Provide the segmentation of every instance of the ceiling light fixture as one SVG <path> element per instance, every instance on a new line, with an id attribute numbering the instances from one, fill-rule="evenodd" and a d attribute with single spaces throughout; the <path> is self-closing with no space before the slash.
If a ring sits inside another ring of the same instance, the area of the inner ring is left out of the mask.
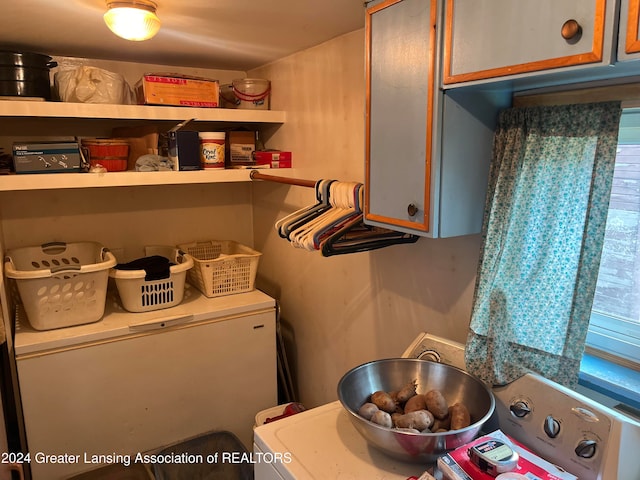
<path id="1" fill-rule="evenodd" d="M 107 1 L 108 10 L 104 15 L 104 20 L 110 30 L 118 36 L 128 40 L 137 41 L 141 41 L 149 39 L 156 35 L 160 28 L 161 23 L 156 14 L 157 6 L 155 2 L 149 0 Z"/>

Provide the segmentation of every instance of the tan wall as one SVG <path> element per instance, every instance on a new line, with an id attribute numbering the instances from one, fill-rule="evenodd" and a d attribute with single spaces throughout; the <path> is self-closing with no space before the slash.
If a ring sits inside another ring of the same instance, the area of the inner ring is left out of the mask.
<path id="1" fill-rule="evenodd" d="M 24 192 L 0 192 L 0 216 L 2 220 L 3 246 L 8 249 L 41 244 L 53 241 L 75 242 L 80 241 L 96 241 L 109 248 L 121 262 L 129 261 L 144 255 L 143 246 L 148 245 L 175 245 L 210 239 L 232 239 L 251 246 L 252 242 L 250 187 L 245 184 L 204 184 L 200 185 L 167 185 L 161 186 L 28 191 Z"/>
<path id="2" fill-rule="evenodd" d="M 275 233 L 274 222 L 285 215 L 314 202 L 314 189 L 262 182 L 254 184 L 254 246 L 263 253 L 258 276 L 258 287 L 275 297 L 281 304 L 283 322 L 291 328 L 296 343 L 291 355 L 296 366 L 300 399 L 308 408 L 335 400 L 337 383 L 346 370 L 365 362 L 384 357 L 399 356 L 422 330 L 464 342 L 468 326 L 480 243 L 480 236 L 438 240 L 424 238 L 415 244 L 394 246 L 375 251 L 331 257 L 295 248 Z M 299 177 L 309 179 L 331 178 L 346 181 L 364 181 L 364 32 L 359 30 L 250 72 L 249 76 L 267 78 L 272 81 L 272 108 L 287 111 L 287 122 L 267 140 L 267 147 L 293 151 L 294 165 Z"/>

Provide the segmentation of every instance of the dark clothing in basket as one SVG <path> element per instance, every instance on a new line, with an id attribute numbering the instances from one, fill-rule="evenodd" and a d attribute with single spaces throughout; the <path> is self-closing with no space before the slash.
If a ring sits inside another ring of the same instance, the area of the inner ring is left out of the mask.
<path id="1" fill-rule="evenodd" d="M 145 281 L 159 280 L 171 277 L 170 276 L 170 267 L 176 264 L 164 257 L 159 255 L 150 256 L 141 258 L 122 264 L 117 264 L 114 268 L 122 270 L 144 270 L 146 274 L 145 277 Z"/>

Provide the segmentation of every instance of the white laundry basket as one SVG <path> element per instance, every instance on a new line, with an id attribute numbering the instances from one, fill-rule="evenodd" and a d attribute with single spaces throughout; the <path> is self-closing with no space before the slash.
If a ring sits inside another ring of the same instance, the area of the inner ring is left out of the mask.
<path id="1" fill-rule="evenodd" d="M 262 254 L 235 241 L 224 241 L 210 240 L 201 242 L 179 245 L 179 248 L 193 257 L 194 267 L 189 273 L 189 283 L 194 286 L 206 296 L 213 297 L 252 291 L 255 287 L 255 280 L 259 259 Z"/>
<path id="2" fill-rule="evenodd" d="M 169 276 L 166 278 L 146 280 L 147 273 L 144 269 L 140 270 L 125 270 L 114 268 L 108 274 L 115 279 L 116 285 L 123 307 L 130 312 L 144 312 L 167 308 L 180 304 L 183 298 L 187 271 L 193 267 L 193 258 L 184 252 L 173 247 L 165 246 L 147 246 L 144 251 L 146 256 L 160 255 L 172 261 L 173 265 L 169 266 Z"/>
<path id="3" fill-rule="evenodd" d="M 96 242 L 79 242 L 75 243 L 51 242 L 44 245 L 14 249 L 7 252 L 5 258 L 5 272 L 7 277 L 15 279 L 20 298 L 30 324 L 36 330 L 46 330 L 95 322 L 101 319 L 104 314 L 109 269 L 116 264 L 116 259 L 106 248 Z"/>

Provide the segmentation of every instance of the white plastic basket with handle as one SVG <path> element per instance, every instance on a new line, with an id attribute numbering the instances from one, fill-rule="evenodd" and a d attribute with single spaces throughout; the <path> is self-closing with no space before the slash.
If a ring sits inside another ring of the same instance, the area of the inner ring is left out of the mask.
<path id="1" fill-rule="evenodd" d="M 130 312 L 143 312 L 172 307 L 181 303 L 184 295 L 184 290 L 187 271 L 192 268 L 194 263 L 192 257 L 185 252 L 169 246 L 146 246 L 145 251 L 146 256 L 160 255 L 170 260 L 175 264 L 169 267 L 169 274 L 167 278 L 146 280 L 147 273 L 144 269 L 140 270 L 124 270 L 113 268 L 108 274 L 114 279 L 123 307 Z"/>
<path id="2" fill-rule="evenodd" d="M 234 241 L 224 241 L 210 240 L 179 245 L 179 248 L 191 255 L 194 260 L 194 267 L 189 273 L 189 283 L 195 287 L 208 297 L 215 297 L 232 294 L 247 292 L 254 290 L 256 273 L 261 253 Z"/>
<path id="3" fill-rule="evenodd" d="M 80 242 L 74 243 L 52 242 L 38 246 L 19 248 L 7 251 L 5 258 L 5 272 L 7 277 L 15 279 L 18 292 L 29 322 L 34 329 L 46 330 L 95 322 L 101 319 L 104 314 L 109 269 L 116 264 L 116 259 L 105 247 L 95 242 Z"/>

